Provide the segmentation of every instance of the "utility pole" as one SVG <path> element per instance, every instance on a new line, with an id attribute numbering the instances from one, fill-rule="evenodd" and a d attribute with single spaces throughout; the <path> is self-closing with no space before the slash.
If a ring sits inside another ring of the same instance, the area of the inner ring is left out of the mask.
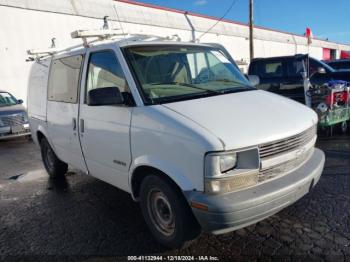
<path id="1" fill-rule="evenodd" d="M 254 22 L 254 18 L 253 14 L 254 10 L 254 5 L 253 1 L 255 0 L 249 0 L 249 35 L 250 53 L 250 59 L 251 61 L 254 57 Z"/>

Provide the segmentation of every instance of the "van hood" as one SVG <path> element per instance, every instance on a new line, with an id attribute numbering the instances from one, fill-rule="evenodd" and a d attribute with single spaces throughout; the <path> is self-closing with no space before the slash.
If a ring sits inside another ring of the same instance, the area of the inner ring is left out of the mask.
<path id="1" fill-rule="evenodd" d="M 317 123 L 318 119 L 316 113 L 302 104 L 275 94 L 259 90 L 249 91 L 229 94 L 165 104 L 163 106 L 193 121 L 210 132 L 222 142 L 225 150 L 244 148 L 261 144 L 277 140 L 297 134 L 309 128 Z"/>

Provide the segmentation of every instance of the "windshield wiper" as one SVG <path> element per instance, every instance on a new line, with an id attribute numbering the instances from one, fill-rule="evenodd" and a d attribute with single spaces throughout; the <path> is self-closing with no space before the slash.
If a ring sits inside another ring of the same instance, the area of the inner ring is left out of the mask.
<path id="1" fill-rule="evenodd" d="M 230 88 L 221 90 L 221 93 L 224 94 L 233 93 L 247 91 L 251 91 L 256 90 L 256 88 L 248 86 L 241 86 L 243 87 Z"/>
<path id="2" fill-rule="evenodd" d="M 164 83 L 152 83 L 152 85 L 175 85 L 187 87 L 199 90 L 206 91 L 206 93 L 219 94 L 223 94 L 219 91 L 213 90 L 199 87 L 191 84 L 186 83 L 172 82 L 168 82 Z"/>
<path id="3" fill-rule="evenodd" d="M 242 83 L 225 79 L 223 79 L 219 81 L 226 82 L 238 83 L 242 86 L 239 87 L 231 88 L 216 90 L 207 89 L 196 86 L 190 84 L 184 83 L 173 83 L 182 86 L 187 86 L 189 87 L 207 91 L 209 92 L 209 91 L 214 94 L 223 94 L 239 92 L 245 91 L 256 90 L 255 88 L 247 85 L 242 85 Z"/>
<path id="4" fill-rule="evenodd" d="M 194 99 L 206 97 L 217 95 L 216 93 L 205 92 L 201 93 L 195 93 L 183 95 L 179 95 L 170 97 L 159 97 L 161 98 L 152 99 L 152 103 L 154 104 L 158 104 L 175 102 L 182 101 L 190 99 Z"/>

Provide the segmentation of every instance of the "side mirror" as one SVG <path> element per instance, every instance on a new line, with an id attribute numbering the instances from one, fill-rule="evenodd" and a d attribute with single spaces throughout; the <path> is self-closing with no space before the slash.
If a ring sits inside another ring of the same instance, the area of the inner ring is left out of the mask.
<path id="1" fill-rule="evenodd" d="M 256 86 L 260 84 L 260 80 L 259 76 L 255 75 L 248 75 L 247 77 L 252 86 Z"/>
<path id="2" fill-rule="evenodd" d="M 21 99 L 18 99 L 17 102 L 17 104 L 23 104 L 25 102 Z"/>
<path id="3" fill-rule="evenodd" d="M 309 78 L 311 79 L 314 75 L 319 74 L 326 74 L 326 71 L 324 67 L 318 67 L 316 72 L 315 70 L 315 72 L 311 74 Z"/>
<path id="4" fill-rule="evenodd" d="M 88 93 L 88 105 L 93 106 L 114 105 L 119 105 L 124 104 L 124 100 L 123 96 L 118 87 L 106 87 L 102 88 L 99 88 L 91 90 Z"/>

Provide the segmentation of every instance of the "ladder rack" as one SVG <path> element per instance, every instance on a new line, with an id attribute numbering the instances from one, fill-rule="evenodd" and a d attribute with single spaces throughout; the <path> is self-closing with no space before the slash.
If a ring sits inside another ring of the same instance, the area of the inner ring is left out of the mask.
<path id="1" fill-rule="evenodd" d="M 72 32 L 71 35 L 71 36 L 73 39 L 77 38 L 81 38 L 96 37 L 104 39 L 107 38 L 114 36 L 121 35 L 123 35 L 124 34 L 120 33 L 118 29 L 103 29 L 101 30 L 77 30 Z"/>
<path id="2" fill-rule="evenodd" d="M 168 40 L 172 40 L 181 41 L 181 38 L 177 35 L 170 36 L 166 37 L 153 35 L 141 34 L 125 34 L 122 30 L 116 29 L 109 29 L 108 20 L 108 15 L 103 18 L 103 29 L 91 30 L 76 30 L 71 33 L 71 38 L 76 39 L 81 38 L 83 42 L 83 47 L 87 48 L 93 43 L 98 41 L 105 40 L 110 40 L 115 39 L 118 37 L 123 37 L 120 40 L 128 42 L 129 41 L 145 41 Z M 55 38 L 53 38 L 51 48 L 45 49 L 37 49 L 39 50 L 31 49 L 26 51 L 29 56 L 28 61 L 36 61 L 48 56 L 51 56 L 55 54 L 76 49 L 81 47 L 81 45 L 77 45 L 65 48 L 59 49 L 55 47 Z M 88 42 L 88 38 L 96 38 L 94 39 Z"/>
<path id="3" fill-rule="evenodd" d="M 141 41 L 181 41 L 181 39 L 178 35 L 166 36 L 167 37 L 162 36 L 143 34 L 128 34 L 122 33 L 118 30 L 112 29 L 103 29 L 99 30 L 76 30 L 71 33 L 71 37 L 74 39 L 82 38 L 83 42 L 83 47 L 87 48 L 92 44 L 99 41 L 106 40 L 116 40 L 128 42 Z M 76 45 L 64 48 L 59 48 L 35 49 L 26 50 L 29 57 L 27 61 L 39 60 L 45 57 L 54 55 L 63 52 L 71 51 L 78 48 L 82 48 L 82 44 Z M 88 38 L 96 38 L 94 39 L 88 42 Z"/>
<path id="4" fill-rule="evenodd" d="M 27 50 L 27 54 L 33 56 L 38 55 L 38 56 L 42 55 L 40 56 L 52 55 L 58 52 L 60 50 L 56 48 L 49 48 L 47 49 L 33 49 Z"/>
<path id="5" fill-rule="evenodd" d="M 109 39 L 116 36 L 122 36 L 126 34 L 122 33 L 117 29 L 102 29 L 100 30 L 80 30 L 74 31 L 71 33 L 71 37 L 74 39 L 81 38 L 83 41 L 84 48 L 89 46 L 88 38 L 97 38 L 98 40 L 102 40 Z"/>

